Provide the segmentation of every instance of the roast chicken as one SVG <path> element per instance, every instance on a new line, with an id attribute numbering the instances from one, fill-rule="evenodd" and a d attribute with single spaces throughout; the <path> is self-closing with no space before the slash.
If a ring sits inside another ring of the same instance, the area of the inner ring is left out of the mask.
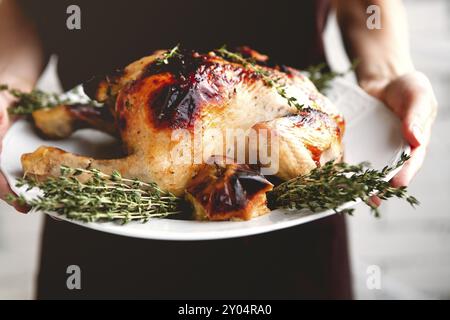
<path id="1" fill-rule="evenodd" d="M 249 164 L 249 153 L 263 149 L 277 155 L 277 170 L 272 174 L 284 180 L 304 174 L 330 160 L 340 161 L 343 150 L 341 141 L 344 130 L 344 119 L 332 103 L 320 93 L 306 76 L 293 68 L 267 65 L 267 57 L 247 48 L 242 52 L 270 76 L 283 86 L 288 97 L 293 97 L 302 106 L 301 111 L 291 104 L 252 67 L 220 56 L 214 52 L 203 54 L 192 51 L 181 51 L 166 62 L 167 51 L 159 51 L 132 63 L 123 69 L 103 78 L 92 80 L 84 87 L 93 100 L 103 103 L 103 107 L 84 105 L 63 105 L 34 112 L 33 117 L 36 127 L 48 138 L 66 138 L 78 129 L 89 127 L 104 131 L 120 138 L 127 156 L 119 159 L 97 159 L 71 153 L 52 147 L 42 146 L 34 152 L 22 155 L 22 164 L 25 174 L 39 179 L 60 175 L 60 165 L 101 170 L 108 174 L 117 169 L 123 176 L 157 183 L 161 188 L 178 196 L 186 196 L 194 205 L 197 218 L 214 220 L 245 219 L 267 212 L 265 194 L 272 186 L 259 171 L 265 166 L 258 161 Z M 263 130 L 279 143 L 275 153 L 269 139 L 251 146 L 247 142 L 244 163 L 238 163 L 237 155 L 224 147 L 225 132 L 231 129 L 237 130 L 243 136 Z M 198 151 L 194 147 L 201 144 L 200 158 L 204 161 L 198 162 Z M 213 201 L 227 202 L 220 210 Z M 224 135 L 208 134 L 209 129 Z M 245 186 L 251 186 L 251 192 Z"/>

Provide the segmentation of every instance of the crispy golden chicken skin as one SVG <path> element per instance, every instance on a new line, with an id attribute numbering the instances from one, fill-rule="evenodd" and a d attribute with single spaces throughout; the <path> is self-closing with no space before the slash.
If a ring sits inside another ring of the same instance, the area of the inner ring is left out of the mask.
<path id="1" fill-rule="evenodd" d="M 94 107 L 90 105 L 84 105 L 80 104 L 72 105 L 62 105 L 64 104 L 51 108 L 46 108 L 35 111 L 32 114 L 33 121 L 36 127 L 46 138 L 55 139 L 63 139 L 68 137 L 76 130 L 84 128 L 94 128 L 116 136 L 117 132 L 116 127 L 114 123 L 114 119 L 108 108 Z"/>
<path id="2" fill-rule="evenodd" d="M 278 165 L 278 173 L 275 175 L 284 180 L 288 180 L 298 176 L 307 174 L 313 169 L 319 167 L 329 161 L 339 161 L 343 158 L 342 139 L 344 131 L 344 122 L 340 116 L 331 116 L 321 111 L 310 108 L 300 111 L 299 113 L 256 124 L 253 128 L 256 132 L 264 130 L 276 138 L 278 147 L 277 153 Z M 266 153 L 270 154 L 272 152 L 270 143 L 261 143 L 260 142 L 252 147 L 267 150 Z"/>

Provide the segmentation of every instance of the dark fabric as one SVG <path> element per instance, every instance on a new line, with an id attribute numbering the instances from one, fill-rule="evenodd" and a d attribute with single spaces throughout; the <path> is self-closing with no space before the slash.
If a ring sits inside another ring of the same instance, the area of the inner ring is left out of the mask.
<path id="1" fill-rule="evenodd" d="M 43 235 L 42 252 L 38 285 L 38 298 L 323 298 L 351 298 L 351 292 L 344 217 L 334 216 L 316 222 L 286 230 L 255 236 L 229 240 L 190 242 L 169 242 L 132 239 L 101 233 L 47 218 Z M 202 51 L 206 51 L 226 44 L 230 47 L 248 45 L 259 51 L 268 54 L 274 61 L 300 68 L 325 61 L 321 36 L 327 14 L 328 0 L 289 1 L 285 0 L 267 1 L 230 0 L 226 1 L 143 0 L 109 1 L 21 0 L 24 8 L 36 23 L 48 53 L 58 53 L 60 77 L 66 89 L 86 80 L 93 75 L 101 75 L 161 48 L 169 48 L 178 43 Z M 66 267 L 73 264 L 80 265 L 82 272 L 82 290 L 68 290 L 66 286 Z M 67 30 L 66 25 L 66 9 L 72 3 L 81 7 L 81 30 Z"/>
<path id="2" fill-rule="evenodd" d="M 300 68 L 325 61 L 321 36 L 328 6 L 328 1 L 304 0 L 300 1 L 284 0 L 269 1 L 241 0 L 214 1 L 208 0 L 133 0 L 121 1 L 99 0 L 20 0 L 26 10 L 36 23 L 48 51 L 60 55 L 59 72 L 65 87 L 70 88 L 94 75 L 101 75 L 161 48 L 170 48 L 180 43 L 185 47 L 195 48 L 200 51 L 207 51 L 226 44 L 231 48 L 243 45 L 248 45 L 259 51 L 269 54 L 272 59 L 294 67 Z M 81 30 L 67 30 L 66 25 L 67 14 L 66 7 L 74 4 L 79 5 L 81 12 Z"/>
<path id="3" fill-rule="evenodd" d="M 349 299 L 351 296 L 345 225 L 343 217 L 336 215 L 316 222 L 280 231 L 254 236 L 234 239 L 192 242 L 155 241 L 127 238 L 89 230 L 72 224 L 46 219 L 43 241 L 43 246 L 38 285 L 38 299 L 106 298 L 215 299 Z M 81 270 L 81 290 L 68 290 L 66 286 L 66 270 L 69 265 L 78 265 Z"/>

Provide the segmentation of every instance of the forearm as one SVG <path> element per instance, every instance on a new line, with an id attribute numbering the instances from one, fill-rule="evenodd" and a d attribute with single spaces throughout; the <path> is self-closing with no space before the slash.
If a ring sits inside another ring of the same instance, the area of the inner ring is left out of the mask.
<path id="1" fill-rule="evenodd" d="M 43 67 L 43 51 L 38 37 L 32 25 L 26 18 L 20 10 L 14 0 L 0 0 L 0 84 L 7 84 L 12 87 L 27 91 L 32 89 L 38 79 Z"/>
<path id="2" fill-rule="evenodd" d="M 414 68 L 409 52 L 409 44 L 406 14 L 401 0 L 334 0 L 338 21 L 347 51 L 350 57 L 359 61 L 356 71 L 359 82 L 364 88 L 368 83 L 379 82 L 387 83 L 392 80 L 413 70 Z M 381 29 L 369 29 L 366 24 L 368 16 L 366 12 L 368 6 L 373 4 L 379 6 L 381 10 Z"/>

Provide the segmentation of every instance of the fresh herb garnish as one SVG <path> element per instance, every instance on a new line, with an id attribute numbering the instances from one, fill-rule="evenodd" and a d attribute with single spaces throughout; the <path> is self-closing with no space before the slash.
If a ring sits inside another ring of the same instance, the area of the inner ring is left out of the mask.
<path id="1" fill-rule="evenodd" d="M 304 109 L 306 107 L 298 102 L 297 98 L 288 95 L 286 91 L 286 85 L 282 83 L 281 78 L 274 78 L 274 77 L 269 70 L 257 65 L 253 60 L 244 58 L 240 53 L 235 53 L 230 51 L 226 49 L 226 45 L 214 51 L 218 53 L 223 57 L 231 60 L 237 63 L 239 63 L 245 68 L 250 68 L 257 75 L 261 77 L 265 85 L 269 87 L 274 88 L 281 97 L 285 99 L 290 107 L 296 107 L 299 111 Z"/>
<path id="2" fill-rule="evenodd" d="M 330 83 L 336 78 L 345 76 L 350 72 L 354 70 L 358 64 L 358 60 L 355 60 L 347 71 L 344 72 L 328 71 L 328 66 L 326 63 L 322 63 L 308 67 L 305 72 L 308 77 L 313 83 L 320 92 L 322 92 L 330 88 Z"/>
<path id="3" fill-rule="evenodd" d="M 163 54 L 161 58 L 156 59 L 156 64 L 158 65 L 167 64 L 165 65 L 169 64 L 169 60 L 174 57 L 180 56 L 180 51 L 179 53 L 180 47 L 180 46 L 178 43 L 176 46 L 171 49 L 171 50 L 164 53 Z"/>
<path id="4" fill-rule="evenodd" d="M 58 94 L 47 93 L 37 89 L 30 91 L 32 92 L 26 93 L 16 89 L 10 88 L 6 85 L 0 85 L 0 91 L 6 91 L 18 100 L 8 110 L 9 114 L 14 115 L 27 115 L 31 114 L 35 111 L 41 109 L 54 107 L 65 102 L 60 98 Z"/>
<path id="5" fill-rule="evenodd" d="M 41 189 L 42 195 L 28 201 L 23 195 L 16 196 L 9 195 L 8 200 L 23 205 L 27 205 L 34 209 L 46 212 L 54 212 L 73 220 L 88 222 L 103 221 L 116 221 L 124 224 L 131 221 L 145 222 L 154 217 L 165 217 L 178 213 L 178 207 L 180 203 L 180 199 L 170 193 L 163 191 L 154 183 L 146 183 L 141 181 L 123 178 L 117 170 L 109 175 L 94 169 L 76 169 L 63 166 L 59 177 L 49 177 L 42 181 L 27 177 L 18 180 L 17 187 L 27 186 L 27 192 L 35 187 Z M 83 183 L 78 178 L 81 174 L 87 179 Z"/>
<path id="6" fill-rule="evenodd" d="M 410 158 L 406 154 L 402 154 L 400 160 L 393 166 L 386 166 L 380 171 L 368 168 L 368 163 L 363 163 L 356 165 L 351 165 L 344 163 L 337 163 L 329 162 L 306 175 L 297 177 L 281 184 L 273 189 L 268 195 L 269 203 L 272 208 L 303 209 L 308 209 L 314 212 L 331 209 L 337 211 L 342 204 L 360 199 L 370 207 L 375 216 L 379 217 L 379 210 L 370 203 L 370 197 L 375 194 L 381 199 L 384 200 L 395 197 L 404 199 L 413 206 L 419 204 L 418 200 L 412 196 L 407 196 L 407 187 L 392 187 L 389 182 L 385 180 L 389 173 L 403 165 Z M 352 214 L 355 209 L 344 209 L 339 212 Z"/>
<path id="7" fill-rule="evenodd" d="M 117 170 L 109 175 L 94 169 L 75 169 L 62 166 L 60 177 L 50 177 L 42 181 L 27 177 L 18 180 L 17 187 L 28 186 L 27 191 L 37 187 L 44 194 L 28 201 L 23 195 L 16 196 L 9 195 L 8 200 L 23 205 L 28 205 L 34 209 L 46 212 L 55 212 L 70 219 L 87 222 L 104 221 L 116 221 L 124 224 L 131 221 L 145 222 L 152 218 L 161 218 L 180 213 L 182 200 L 170 193 L 162 190 L 154 183 L 146 183 L 141 181 L 123 178 Z M 329 162 L 323 166 L 313 170 L 309 174 L 292 179 L 277 186 L 267 194 L 270 209 L 282 208 L 299 210 L 307 209 L 313 212 L 317 212 L 330 209 L 342 213 L 352 214 L 354 209 L 350 208 L 339 210 L 340 205 L 359 199 L 369 205 L 375 216 L 379 217 L 379 210 L 370 203 L 370 197 L 375 194 L 383 200 L 394 197 L 404 199 L 413 206 L 419 204 L 418 199 L 408 195 L 406 187 L 392 187 L 386 179 L 387 175 L 404 164 L 410 157 L 402 153 L 400 160 L 393 166 L 387 166 L 380 171 L 368 168 L 368 163 L 353 165 Z M 76 178 L 81 175 L 89 177 L 83 182 Z"/>
<path id="8" fill-rule="evenodd" d="M 280 96 L 287 100 L 290 106 L 294 106 L 300 110 L 305 106 L 299 104 L 295 97 L 289 97 L 286 92 L 285 85 L 281 84 L 279 78 L 273 78 L 269 71 L 257 65 L 254 60 L 245 58 L 239 53 L 232 52 L 226 49 L 226 45 L 221 48 L 214 51 L 218 53 L 224 58 L 226 58 L 250 68 L 257 74 L 262 77 L 263 80 L 267 86 L 275 88 Z M 355 69 L 359 61 L 355 60 L 347 71 L 344 72 L 328 71 L 328 65 L 324 63 L 308 67 L 305 72 L 308 77 L 320 92 L 322 92 L 329 88 L 331 81 L 336 78 L 344 76 Z"/>
<path id="9" fill-rule="evenodd" d="M 94 107 L 102 107 L 103 105 L 94 100 L 89 99 L 82 91 L 81 86 L 78 86 L 67 92 L 62 94 L 44 92 L 38 89 L 35 89 L 30 92 L 24 92 L 14 88 L 10 88 L 6 85 L 2 84 L 0 87 L 0 92 L 5 91 L 17 99 L 8 109 L 9 114 L 13 115 L 24 116 L 30 115 L 34 112 L 42 109 L 55 107 L 59 105 L 71 105 L 80 103 Z"/>

